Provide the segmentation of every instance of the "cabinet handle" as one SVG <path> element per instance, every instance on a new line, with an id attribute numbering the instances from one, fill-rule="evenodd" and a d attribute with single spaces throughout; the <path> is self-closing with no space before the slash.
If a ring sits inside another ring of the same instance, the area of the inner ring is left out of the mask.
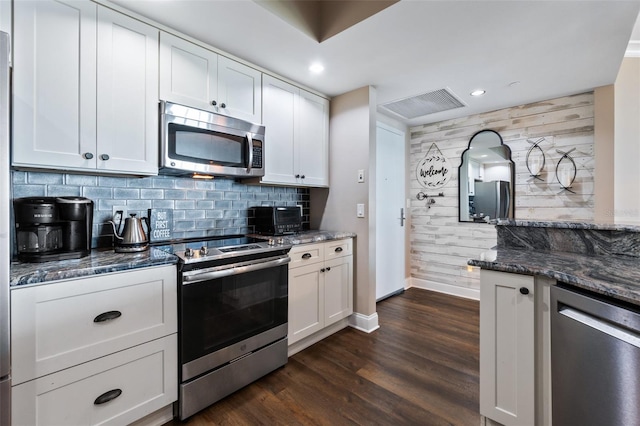
<path id="1" fill-rule="evenodd" d="M 110 159 L 108 158 L 110 158 L 108 154 L 101 154 L 100 157 L 101 160 L 106 161 Z"/>
<path id="2" fill-rule="evenodd" d="M 103 313 L 99 315 L 94 318 L 94 322 L 97 323 L 109 321 L 119 318 L 122 314 L 120 311 L 109 311 Z"/>
<path id="3" fill-rule="evenodd" d="M 301 178 L 304 179 L 305 177 L 305 175 L 301 175 Z"/>
<path id="4" fill-rule="evenodd" d="M 221 103 L 221 108 L 226 108 L 226 104 L 225 103 Z"/>
<path id="5" fill-rule="evenodd" d="M 325 272 L 325 268 L 321 268 L 320 271 L 321 272 Z"/>
<path id="6" fill-rule="evenodd" d="M 213 100 L 212 99 L 211 104 L 212 106 L 216 106 L 217 105 L 217 101 Z"/>
<path id="7" fill-rule="evenodd" d="M 83 154 L 83 157 L 86 159 L 91 159 L 93 158 L 93 154 L 91 152 L 87 152 Z"/>
<path id="8" fill-rule="evenodd" d="M 306 253 L 302 255 L 302 259 L 308 259 L 312 257 L 313 256 L 309 253 Z"/>
<path id="9" fill-rule="evenodd" d="M 519 290 L 521 294 L 526 295 L 530 294 L 529 293 L 529 289 L 525 287 L 521 287 Z"/>
<path id="10" fill-rule="evenodd" d="M 94 402 L 94 405 L 98 405 L 106 403 L 115 399 L 121 395 L 123 390 L 119 389 L 114 389 L 109 391 L 108 391 L 97 397 Z"/>
<path id="11" fill-rule="evenodd" d="M 300 178 L 300 176 L 301 175 L 297 174 L 296 173 L 295 178 Z"/>
<path id="12" fill-rule="evenodd" d="M 331 267 L 327 267 L 326 270 L 326 271 L 330 271 L 331 269 Z"/>
<path id="13" fill-rule="evenodd" d="M 343 250 L 343 248 L 341 247 L 336 247 L 334 251 L 338 253 L 342 252 Z"/>

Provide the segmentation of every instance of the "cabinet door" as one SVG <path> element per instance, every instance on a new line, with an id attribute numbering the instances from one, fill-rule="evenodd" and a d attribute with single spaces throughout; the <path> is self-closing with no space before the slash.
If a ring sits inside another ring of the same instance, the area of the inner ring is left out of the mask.
<path id="1" fill-rule="evenodd" d="M 296 116 L 299 89 L 294 86 L 264 74 L 263 79 L 263 123 L 265 127 L 265 175 L 261 182 L 270 183 L 297 184 L 295 174 L 299 174 L 295 167 L 295 137 L 298 131 Z"/>
<path id="2" fill-rule="evenodd" d="M 103 7 L 98 8 L 98 52 L 97 109 L 98 119 L 97 142 L 97 170 L 132 172 L 143 175 L 158 174 L 158 30 L 144 23 Z"/>
<path id="3" fill-rule="evenodd" d="M 16 425 L 122 425 L 129 424 L 177 400 L 177 335 L 175 334 L 144 344 L 25 383 L 12 387 L 12 423 Z M 103 395 L 111 395 L 115 398 L 101 403 L 97 398 Z"/>
<path id="4" fill-rule="evenodd" d="M 329 152 L 328 148 L 329 110 L 329 101 L 323 98 L 300 89 L 299 104 L 299 133 L 296 141 L 298 149 L 297 156 L 298 164 L 297 171 L 300 175 L 299 183 L 309 186 L 320 187 L 329 186 Z"/>
<path id="5" fill-rule="evenodd" d="M 513 425 L 535 425 L 535 397 L 534 306 L 534 278 L 530 276 L 482 270 L 481 275 L 480 302 L 480 413 L 485 416 L 506 426 Z"/>
<path id="6" fill-rule="evenodd" d="M 347 317 L 353 313 L 353 306 L 352 289 L 353 285 L 352 280 L 353 273 L 352 268 L 352 256 L 347 256 L 326 261 L 324 265 L 324 271 L 325 327 Z"/>
<path id="7" fill-rule="evenodd" d="M 220 101 L 219 112 L 224 114 L 255 123 L 262 123 L 262 73 L 245 65 L 222 56 L 218 57 L 218 90 Z"/>
<path id="8" fill-rule="evenodd" d="M 88 1 L 64 1 L 44 0 L 40 1 L 15 1 L 14 10 L 13 115 L 13 166 L 44 166 L 68 169 L 96 168 L 96 4 Z"/>
<path id="9" fill-rule="evenodd" d="M 294 268 L 289 270 L 289 293 L 288 344 L 290 345 L 316 332 L 324 327 L 324 313 L 325 307 L 323 285 L 323 277 L 321 274 L 322 262 Z"/>
<path id="10" fill-rule="evenodd" d="M 214 112 L 218 110 L 212 105 L 213 101 L 219 103 L 217 88 L 217 67 L 218 55 L 213 52 L 185 40 L 164 32 L 160 36 L 160 99 Z"/>

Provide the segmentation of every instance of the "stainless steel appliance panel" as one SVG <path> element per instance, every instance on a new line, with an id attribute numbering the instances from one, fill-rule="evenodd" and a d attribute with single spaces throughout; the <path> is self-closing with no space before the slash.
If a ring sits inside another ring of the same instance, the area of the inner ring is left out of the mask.
<path id="1" fill-rule="evenodd" d="M 552 420 L 554 425 L 640 425 L 640 308 L 574 289 L 567 286 L 554 286 L 551 290 L 552 412 Z"/>
<path id="2" fill-rule="evenodd" d="M 475 213 L 483 216 L 489 216 L 490 219 L 503 218 L 507 218 L 510 208 L 510 183 L 505 181 L 492 181 L 488 182 L 475 182 L 474 199 Z"/>
<path id="3" fill-rule="evenodd" d="M 236 391 L 287 363 L 287 354 L 288 340 L 284 338 L 245 357 L 202 376 L 190 382 L 181 384 L 179 391 L 179 418 L 184 420 L 215 402 Z"/>
<path id="4" fill-rule="evenodd" d="M 10 393 L 11 389 L 10 358 L 9 278 L 10 274 L 9 269 L 11 252 L 10 247 L 10 214 L 9 207 L 10 191 L 9 184 L 10 180 L 9 161 L 9 61 L 10 40 L 8 33 L 0 32 L 0 161 L 0 221 L 0 426 L 10 426 L 11 404 Z"/>

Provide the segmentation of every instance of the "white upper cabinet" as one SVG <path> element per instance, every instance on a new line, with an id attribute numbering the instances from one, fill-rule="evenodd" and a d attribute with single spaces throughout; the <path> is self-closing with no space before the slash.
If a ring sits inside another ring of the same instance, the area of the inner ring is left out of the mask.
<path id="1" fill-rule="evenodd" d="M 13 164 L 19 166 L 48 166 L 72 169 L 95 169 L 97 160 L 96 149 L 96 4 L 88 1 L 80 2 L 44 1 L 15 1 L 14 6 L 15 31 L 14 36 L 13 90 Z"/>
<path id="2" fill-rule="evenodd" d="M 100 7 L 98 11 L 98 49 L 97 62 L 98 66 L 97 97 L 97 151 L 99 155 L 97 166 L 98 170 L 129 170 L 142 174 L 157 174 L 158 168 L 158 30 L 150 26 L 108 9 Z M 106 154 L 108 161 L 104 159 Z"/>
<path id="3" fill-rule="evenodd" d="M 261 72 L 178 37 L 162 32 L 160 48 L 160 99 L 235 117 L 258 124 L 262 121 L 261 104 Z"/>
<path id="4" fill-rule="evenodd" d="M 328 159 L 329 101 L 292 85 L 267 75 L 263 75 L 263 123 L 265 127 L 265 176 L 261 179 L 262 183 L 302 186 L 325 187 L 329 186 L 328 169 Z"/>
<path id="5" fill-rule="evenodd" d="M 157 55 L 158 31 L 152 27 L 88 1 L 68 1 L 45 0 L 41 1 L 15 1 L 13 112 L 13 166 L 144 175 L 157 174 L 158 131 L 157 120 Z"/>

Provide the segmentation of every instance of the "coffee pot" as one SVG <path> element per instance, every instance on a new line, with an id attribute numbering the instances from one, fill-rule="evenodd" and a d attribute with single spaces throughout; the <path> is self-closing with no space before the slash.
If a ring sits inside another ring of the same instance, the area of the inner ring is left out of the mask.
<path id="1" fill-rule="evenodd" d="M 148 233 L 149 228 L 149 221 L 147 217 L 139 218 L 134 213 L 130 214 L 130 217 L 125 219 L 124 227 L 120 233 L 120 229 L 122 226 L 122 219 L 123 213 L 119 210 L 116 214 L 120 216 L 120 219 L 117 228 L 114 220 L 109 221 L 113 228 L 115 240 L 115 252 L 122 253 L 139 252 L 147 250 L 149 247 L 149 241 L 146 233 L 143 227 L 143 222 L 146 223 Z"/>

